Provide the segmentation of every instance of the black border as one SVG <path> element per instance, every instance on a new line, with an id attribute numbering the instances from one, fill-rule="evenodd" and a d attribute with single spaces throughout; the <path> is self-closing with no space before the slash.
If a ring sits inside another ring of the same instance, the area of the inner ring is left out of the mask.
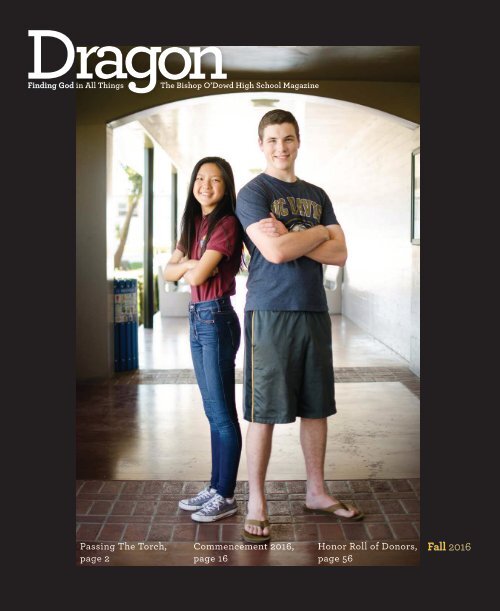
<path id="1" fill-rule="evenodd" d="M 446 40 L 445 20 L 434 16 L 433 35 L 405 11 L 396 27 L 385 21 L 379 6 L 349 15 L 337 13 L 337 20 L 322 19 L 323 13 L 311 10 L 297 15 L 292 8 L 286 26 L 263 27 L 270 15 L 260 12 L 245 13 L 245 32 L 236 27 L 207 30 L 207 8 L 196 20 L 190 5 L 183 16 L 174 15 L 165 4 L 155 20 L 154 10 L 143 20 L 117 21 L 117 12 L 105 18 L 102 3 L 98 10 L 68 7 L 76 16 L 55 12 L 51 17 L 46 5 L 30 12 L 15 32 L 14 53 L 9 58 L 9 93 L 13 122 L 7 121 L 7 142 L 14 146 L 17 175 L 6 179 L 13 191 L 7 202 L 9 222 L 6 238 L 14 238 L 9 252 L 13 305 L 6 319 L 16 388 L 22 399 L 8 401 L 8 411 L 19 416 L 16 455 L 27 453 L 28 464 L 15 479 L 13 491 L 20 504 L 14 521 L 29 531 L 20 567 L 33 570 L 36 582 L 57 580 L 100 583 L 112 592 L 118 577 L 128 579 L 128 568 L 81 572 L 74 565 L 74 440 L 75 216 L 74 101 L 72 93 L 28 92 L 26 83 L 31 61 L 27 30 L 44 28 L 62 31 L 80 45 L 102 40 L 109 44 L 193 44 L 303 44 L 419 44 L 422 49 L 422 139 L 426 142 L 422 170 L 425 178 L 423 224 L 427 238 L 422 251 L 422 564 L 419 569 L 353 567 L 338 574 L 307 567 L 242 567 L 224 576 L 244 588 L 272 579 L 273 588 L 281 587 L 282 604 L 292 590 L 296 570 L 309 586 L 329 587 L 334 598 L 338 582 L 358 597 L 361 584 L 378 583 L 384 575 L 404 586 L 452 583 L 456 593 L 462 576 L 470 579 L 483 561 L 478 525 L 485 518 L 469 519 L 475 510 L 475 476 L 481 466 L 469 448 L 469 440 L 480 435 L 492 402 L 478 376 L 486 372 L 474 356 L 476 330 L 471 325 L 473 288 L 463 288 L 465 279 L 477 274 L 477 250 L 472 254 L 466 245 L 465 210 L 480 194 L 488 199 L 481 164 L 472 155 L 483 144 L 478 138 L 478 123 L 468 125 L 465 117 L 480 114 L 484 91 L 462 86 L 465 67 L 475 62 L 462 40 Z M 133 578 L 151 584 L 157 575 L 166 601 L 178 577 L 186 573 L 181 567 L 166 571 L 147 567 L 145 579 L 136 566 Z M 425 553 L 426 540 L 445 540 L 457 542 L 472 541 L 473 552 L 442 557 Z M 213 588 L 221 574 L 196 574 L 196 586 Z M 461 155 L 450 155 L 450 149 L 460 148 Z M 245 597 L 249 589 L 239 589 L 240 597 Z M 32 501 L 20 502 L 25 492 Z M 482 511 L 491 516 L 487 502 Z M 191 582 L 195 573 L 187 567 Z"/>

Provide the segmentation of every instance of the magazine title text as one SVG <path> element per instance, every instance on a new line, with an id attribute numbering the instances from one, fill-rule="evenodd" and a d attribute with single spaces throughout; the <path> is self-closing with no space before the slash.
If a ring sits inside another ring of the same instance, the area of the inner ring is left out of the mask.
<path id="1" fill-rule="evenodd" d="M 134 93 L 148 93 L 156 87 L 158 70 L 166 79 L 175 81 L 186 78 L 193 79 L 205 79 L 206 75 L 201 70 L 201 58 L 207 54 L 213 54 L 215 59 L 215 71 L 209 77 L 213 79 L 227 79 L 227 74 L 222 71 L 222 54 L 220 48 L 212 46 L 201 49 L 201 47 L 189 47 L 189 52 L 180 47 L 169 47 L 163 50 L 156 46 L 150 47 L 140 46 L 134 47 L 128 51 L 124 58 L 121 49 L 113 46 L 74 47 L 73 43 L 65 34 L 52 30 L 29 30 L 28 35 L 34 38 L 34 70 L 27 75 L 31 79 L 54 79 L 66 74 L 74 64 L 76 56 L 79 55 L 79 69 L 76 75 L 76 79 L 92 79 L 94 75 L 88 68 L 88 58 L 94 54 L 99 58 L 106 58 L 96 64 L 95 68 L 95 76 L 102 79 L 126 79 L 130 76 L 139 79 L 148 79 L 148 83 L 139 87 L 135 81 L 128 82 L 128 88 Z M 49 72 L 42 71 L 42 42 L 44 38 L 53 38 L 62 42 L 66 49 L 66 60 L 63 66 L 56 70 Z M 165 63 L 167 58 L 174 53 L 180 55 L 184 62 L 183 68 L 177 73 L 170 73 L 167 69 Z M 147 70 L 137 70 L 133 64 L 134 57 L 141 54 L 148 57 L 149 66 Z"/>

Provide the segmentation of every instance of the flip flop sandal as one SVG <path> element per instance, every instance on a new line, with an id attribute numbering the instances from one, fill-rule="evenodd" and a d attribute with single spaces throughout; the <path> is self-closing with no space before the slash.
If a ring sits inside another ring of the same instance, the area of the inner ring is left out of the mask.
<path id="1" fill-rule="evenodd" d="M 313 509 L 308 507 L 304 504 L 304 511 L 311 513 L 316 513 L 329 515 L 333 515 L 341 520 L 350 521 L 355 521 L 364 519 L 364 514 L 360 512 L 356 514 L 351 517 L 343 516 L 335 514 L 335 511 L 342 509 L 349 511 L 355 511 L 357 510 L 354 506 L 345 504 L 341 502 L 338 502 L 326 508 L 322 509 Z"/>
<path id="2" fill-rule="evenodd" d="M 257 535 L 250 533 L 243 529 L 242 534 L 242 538 L 246 541 L 252 543 L 264 543 L 270 541 L 271 537 L 270 535 Z M 252 525 L 261 527 L 263 530 L 265 527 L 269 528 L 270 526 L 269 520 L 262 521 L 250 519 L 245 519 L 245 525 Z"/>

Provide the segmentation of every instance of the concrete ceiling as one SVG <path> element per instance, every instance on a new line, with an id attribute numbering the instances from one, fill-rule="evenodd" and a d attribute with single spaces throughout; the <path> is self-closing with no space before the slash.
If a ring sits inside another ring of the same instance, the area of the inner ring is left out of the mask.
<path id="1" fill-rule="evenodd" d="M 224 70 L 230 79 L 281 78 L 293 79 L 404 82 L 419 82 L 419 46 L 217 46 L 221 50 Z M 165 66 L 173 74 L 179 74 L 184 66 L 184 61 L 178 52 L 167 55 Z M 137 54 L 134 58 L 133 63 L 137 70 L 147 70 L 149 67 L 147 54 Z M 214 71 L 214 54 L 207 54 L 202 57 L 201 63 L 203 72 Z M 89 59 L 90 66 L 101 60 L 92 54 Z M 124 57 L 133 47 L 121 46 Z M 189 46 L 179 47 L 189 53 Z"/>
<path id="2" fill-rule="evenodd" d="M 388 125 L 395 122 L 408 129 L 415 129 L 417 125 L 378 111 L 346 102 L 280 92 L 270 93 L 246 93 L 212 96 L 164 105 L 151 110 L 129 126 L 133 130 L 143 130 L 161 146 L 181 173 L 187 176 L 198 159 L 210 155 L 222 156 L 231 161 L 238 184 L 243 184 L 257 173 L 263 170 L 264 159 L 257 142 L 257 126 L 260 119 L 270 108 L 280 107 L 291 111 L 300 124 L 302 150 L 297 170 L 305 175 L 313 175 L 320 170 L 323 163 L 329 162 L 337 155 L 341 154 L 372 125 L 374 120 L 385 121 Z"/>
<path id="3" fill-rule="evenodd" d="M 413 82 L 419 82 L 419 46 L 250 46 L 246 47 L 236 46 L 220 47 L 222 53 L 224 69 L 231 78 L 256 78 L 264 76 L 280 78 L 320 80 L 343 80 Z M 207 64 L 207 69 L 213 65 Z"/>

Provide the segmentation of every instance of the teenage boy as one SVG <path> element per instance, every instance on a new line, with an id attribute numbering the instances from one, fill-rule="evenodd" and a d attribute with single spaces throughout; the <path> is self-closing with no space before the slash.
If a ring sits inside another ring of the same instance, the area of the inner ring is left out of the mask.
<path id="1" fill-rule="evenodd" d="M 238 193 L 236 211 L 245 231 L 245 243 L 251 256 L 245 311 L 244 419 L 249 422 L 246 440 L 246 450 L 249 485 L 248 512 L 242 535 L 247 542 L 261 543 L 270 540 L 264 485 L 271 449 L 274 425 L 294 422 L 297 416 L 301 418 L 300 437 L 307 475 L 305 510 L 324 513 L 351 520 L 361 519 L 363 515 L 358 510 L 331 497 L 326 491 L 324 481 L 324 464 L 327 435 L 327 417 L 336 413 L 331 337 L 331 323 L 323 283 L 323 264 L 344 266 L 347 256 L 345 237 L 336 217 L 330 200 L 324 190 L 295 176 L 295 162 L 300 145 L 299 127 L 294 116 L 288 111 L 273 109 L 263 116 L 258 127 L 259 145 L 266 159 L 265 171 L 245 185 Z"/>

